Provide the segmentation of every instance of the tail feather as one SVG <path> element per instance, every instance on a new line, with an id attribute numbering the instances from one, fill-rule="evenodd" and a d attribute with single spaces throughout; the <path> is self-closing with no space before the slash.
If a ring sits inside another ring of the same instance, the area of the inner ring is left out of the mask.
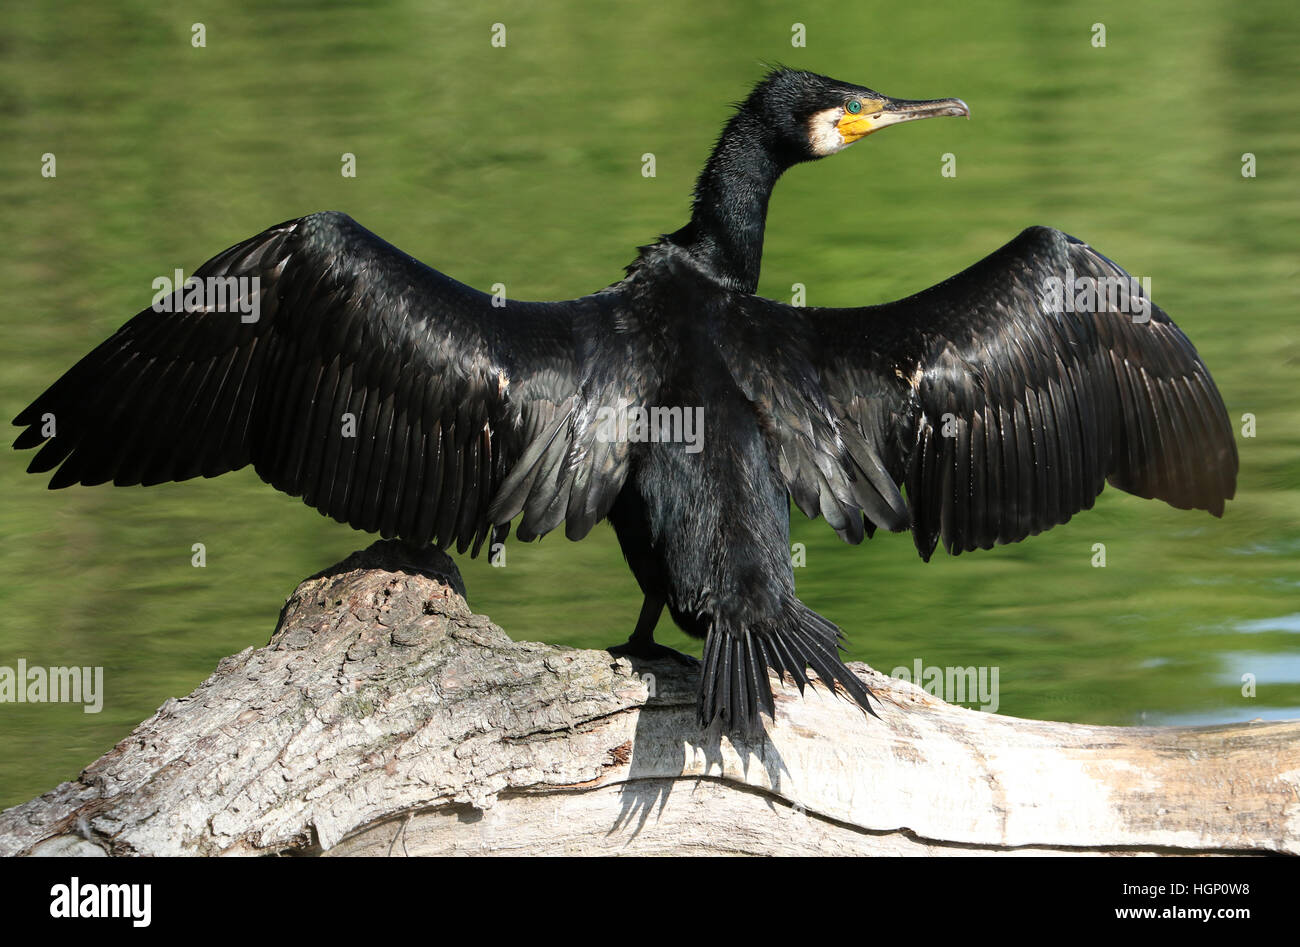
<path id="1" fill-rule="evenodd" d="M 843 636 L 839 628 L 797 601 L 789 602 L 780 618 L 755 622 L 739 629 L 723 620 L 716 621 L 706 638 L 698 707 L 699 722 L 704 728 L 720 721 L 723 730 L 751 735 L 762 731 L 761 712 L 775 718 L 775 705 L 767 669 L 771 668 L 783 682 L 788 674 L 802 693 L 810 681 L 805 668 L 812 667 L 820 681 L 833 690 L 836 683 L 867 712 L 876 715 L 870 704 L 871 692 L 842 662 L 837 653 Z"/>

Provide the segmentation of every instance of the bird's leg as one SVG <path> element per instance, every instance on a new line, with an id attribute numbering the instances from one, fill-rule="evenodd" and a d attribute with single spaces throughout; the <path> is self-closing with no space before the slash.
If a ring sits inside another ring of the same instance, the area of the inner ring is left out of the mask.
<path id="1" fill-rule="evenodd" d="M 695 659 L 671 648 L 654 642 L 653 633 L 665 606 L 665 600 L 652 594 L 646 594 L 635 629 L 626 643 L 607 649 L 613 655 L 640 659 L 671 658 L 687 663 L 693 663 Z"/>
<path id="2" fill-rule="evenodd" d="M 608 649 L 611 653 L 633 657 L 651 657 L 653 649 L 658 648 L 653 639 L 653 633 L 665 605 L 664 599 L 648 593 L 644 599 L 642 608 L 635 628 L 627 642 L 623 645 Z"/>

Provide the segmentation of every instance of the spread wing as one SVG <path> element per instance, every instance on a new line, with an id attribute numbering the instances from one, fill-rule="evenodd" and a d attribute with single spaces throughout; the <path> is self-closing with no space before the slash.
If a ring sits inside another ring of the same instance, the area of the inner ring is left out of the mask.
<path id="1" fill-rule="evenodd" d="M 446 277 L 378 238 L 344 214 L 330 212 L 283 223 L 223 252 L 195 271 L 207 291 L 187 312 L 185 288 L 140 313 L 66 373 L 17 417 L 17 448 L 41 447 L 28 470 L 53 472 L 51 489 L 77 483 L 149 484 L 224 473 L 252 463 L 264 481 L 363 531 L 477 550 L 488 532 L 522 514 L 517 534 L 528 540 L 565 521 L 568 536 L 579 539 L 607 512 L 627 472 L 627 445 L 594 437 L 595 403 L 639 398 L 630 381 L 595 365 L 618 294 L 606 293 L 562 303 L 524 303 L 495 299 Z"/>
<path id="2" fill-rule="evenodd" d="M 1050 228 L 1030 228 L 1000 250 L 941 284 L 897 302 L 858 309 L 803 309 L 755 299 L 747 307 L 750 321 L 783 326 L 788 353 L 769 401 L 779 468 L 796 502 L 810 515 L 822 514 L 851 542 L 881 525 L 891 529 L 911 528 L 918 551 L 928 560 L 940 538 L 950 554 L 1023 539 L 1063 522 L 1092 504 L 1107 482 L 1139 496 L 1219 514 L 1234 493 L 1238 462 L 1232 429 L 1218 390 L 1192 344 L 1164 312 L 1138 293 L 1126 272 L 1082 242 Z M 896 488 L 906 489 L 906 510 Z"/>

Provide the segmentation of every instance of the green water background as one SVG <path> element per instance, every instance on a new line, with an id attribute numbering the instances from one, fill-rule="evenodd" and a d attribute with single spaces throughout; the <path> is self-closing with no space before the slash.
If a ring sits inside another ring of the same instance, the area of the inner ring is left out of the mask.
<path id="1" fill-rule="evenodd" d="M 845 547 L 822 522 L 794 522 L 808 562 L 796 575 L 802 599 L 849 631 L 852 657 L 878 666 L 998 666 L 1002 714 L 1094 723 L 1192 723 L 1300 716 L 1300 411 L 1297 406 L 1300 173 L 1300 15 L 1292 2 L 882 3 L 497 3 L 489 10 L 444 3 L 212 3 L 181 11 L 142 2 L 10 6 L 0 24 L 0 338 L 3 342 L 0 406 L 7 418 L 153 297 L 151 283 L 285 218 L 337 208 L 435 267 L 481 289 L 503 281 L 514 299 L 577 297 L 616 280 L 637 246 L 684 222 L 692 182 L 729 108 L 772 60 L 805 67 L 904 97 L 962 96 L 975 116 L 892 129 L 831 160 L 791 170 L 773 197 L 760 293 L 788 300 L 797 281 L 812 305 L 856 305 L 907 295 L 958 271 L 1035 223 L 1077 234 L 1141 277 L 1199 347 L 1235 419 L 1254 414 L 1258 436 L 1241 439 L 1240 492 L 1222 521 L 1107 490 L 1091 513 L 1020 545 L 921 564 L 907 535 L 882 535 L 858 548 Z M 76 774 L 167 698 L 190 692 L 224 655 L 266 642 L 281 603 L 298 581 L 370 541 L 263 485 L 252 471 L 148 489 L 78 488 L 52 493 L 22 471 L 31 456 L 0 451 L 0 665 L 103 665 L 108 699 L 98 716 L 69 705 L 0 705 L 0 805 L 14 804 Z M 584 543 L 511 544 L 505 569 L 460 559 L 472 602 L 517 638 L 596 647 L 624 639 L 641 603 L 610 532 L 602 526 Z M 664 623 L 660 639 L 698 654 L 698 646 Z M 194 19 L 207 26 L 207 48 L 190 46 Z M 357 178 L 340 176 L 342 153 L 357 155 Z M 56 154 L 57 178 L 40 176 L 42 154 Z M 206 544 L 207 568 L 190 566 L 193 543 Z M 490 45 L 492 23 L 506 24 L 506 48 Z M 957 177 L 940 176 L 942 154 L 956 155 Z M 805 24 L 807 47 L 791 47 L 793 22 Z M 1240 174 L 1245 152 L 1256 155 L 1257 178 Z M 1106 544 L 1107 567 L 1092 567 L 1094 543 Z M 656 155 L 657 177 L 641 176 L 644 153 Z M 1106 48 L 1093 47 L 1093 23 L 1105 24 Z M 1242 675 L 1257 680 L 1255 697 L 1242 696 Z"/>

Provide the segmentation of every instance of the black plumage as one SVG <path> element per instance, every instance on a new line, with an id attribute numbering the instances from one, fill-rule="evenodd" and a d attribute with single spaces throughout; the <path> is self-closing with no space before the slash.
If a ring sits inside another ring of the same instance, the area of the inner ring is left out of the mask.
<path id="1" fill-rule="evenodd" d="M 501 304 L 407 256 L 341 213 L 320 213 L 277 225 L 207 261 L 195 277 L 255 277 L 260 313 L 251 323 L 233 311 L 140 312 L 17 415 L 17 448 L 40 448 L 28 470 L 54 473 L 49 484 L 145 484 L 216 475 L 251 464 L 266 482 L 359 529 L 476 553 L 490 535 L 530 540 L 561 526 L 575 541 L 609 518 L 646 600 L 627 652 L 653 653 L 653 630 L 665 606 L 684 631 L 705 639 L 699 720 L 745 731 L 774 711 L 768 668 L 804 687 L 810 669 L 870 710 L 868 690 L 838 659 L 840 630 L 796 599 L 789 549 L 789 499 L 855 544 L 879 528 L 910 531 L 926 560 L 940 540 L 951 554 L 1021 540 L 1089 508 L 1105 485 L 1218 515 L 1235 490 L 1236 450 L 1221 396 L 1189 341 L 1153 303 L 1144 322 L 1108 304 L 1080 313 L 1044 298 L 1044 282 L 1070 273 L 1095 280 L 1128 275 L 1086 245 L 1053 229 L 1033 228 L 965 272 L 906 300 L 858 309 L 795 308 L 755 296 L 768 197 L 783 170 L 823 156 L 887 124 L 967 111 L 960 101 L 905 102 L 809 73 L 777 69 L 737 108 L 699 179 L 690 223 L 642 250 L 623 280 L 590 296 L 562 302 Z M 652 406 L 704 409 L 703 449 L 609 435 L 601 419 Z"/>

